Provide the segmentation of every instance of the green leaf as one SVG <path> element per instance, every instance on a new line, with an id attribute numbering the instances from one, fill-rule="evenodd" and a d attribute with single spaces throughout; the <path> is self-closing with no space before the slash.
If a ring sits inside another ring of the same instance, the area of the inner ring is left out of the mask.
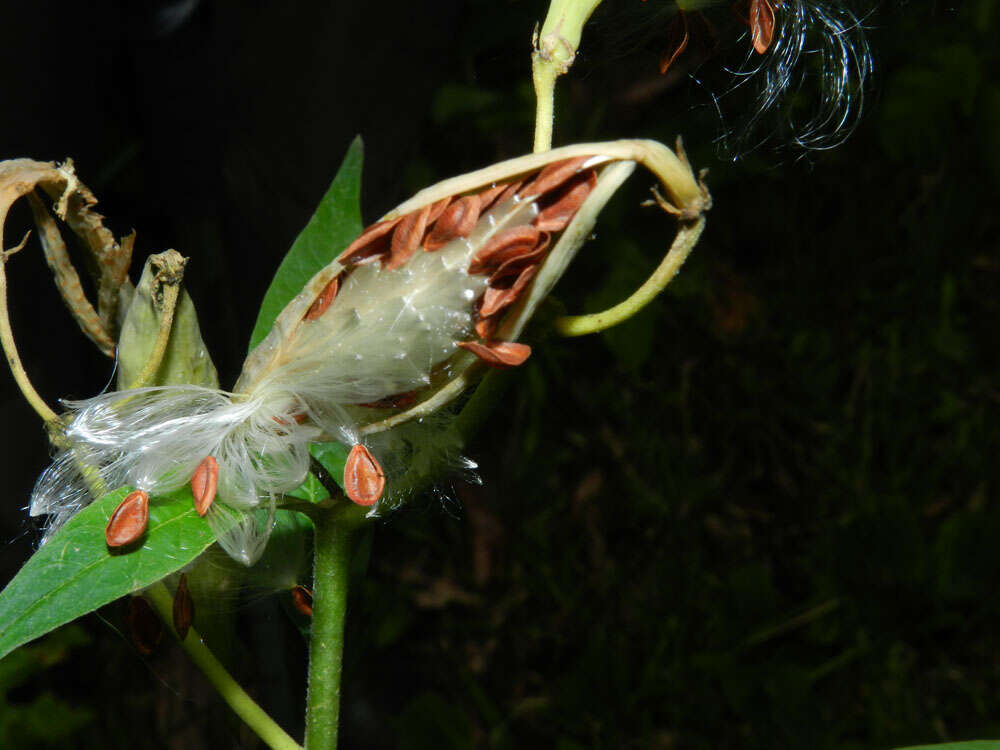
<path id="1" fill-rule="evenodd" d="M 363 229 L 360 208 L 360 187 L 363 153 L 362 141 L 359 135 L 354 139 L 333 181 L 310 220 L 298 236 L 283 260 L 263 300 L 250 341 L 251 351 L 267 335 L 279 314 L 317 272 L 334 260 Z"/>
<path id="2" fill-rule="evenodd" d="M 948 743 L 915 746 L 904 748 L 898 750 L 1000 750 L 1000 741 L 996 740 L 980 740 L 978 741 L 971 741 Z"/>
<path id="3" fill-rule="evenodd" d="M 337 442 L 315 443 L 310 445 L 310 454 L 327 470 L 338 485 L 343 486 L 343 475 L 346 462 L 349 451 L 349 447 Z"/>
<path id="4" fill-rule="evenodd" d="M 344 468 L 349 449 L 340 443 L 332 442 L 328 443 L 314 443 L 310 445 L 310 453 L 326 470 L 334 481 L 342 487 Z M 329 493 L 314 474 L 310 471 L 302 485 L 287 494 L 293 497 L 315 503 L 321 502 L 329 497 Z"/>
<path id="5" fill-rule="evenodd" d="M 313 473 L 311 472 L 307 474 L 306 479 L 299 487 L 287 493 L 288 496 L 314 503 L 318 503 L 328 498 L 329 494 L 325 488 Z"/>
<path id="6" fill-rule="evenodd" d="M 185 488 L 166 498 L 156 498 L 150 504 L 148 527 L 140 548 L 112 555 L 105 543 L 104 530 L 110 516 L 129 490 L 121 487 L 80 511 L 29 559 L 0 595 L 0 658 L 17 647 L 125 595 L 142 589 L 185 566 L 201 554 L 215 539 L 207 523 L 195 513 L 190 490 Z"/>

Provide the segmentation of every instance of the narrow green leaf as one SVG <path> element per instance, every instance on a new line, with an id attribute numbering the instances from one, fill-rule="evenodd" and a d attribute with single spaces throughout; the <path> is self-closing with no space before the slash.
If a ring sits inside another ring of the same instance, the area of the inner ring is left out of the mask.
<path id="1" fill-rule="evenodd" d="M 363 229 L 360 208 L 360 188 L 363 154 L 363 145 L 359 135 L 351 144 L 335 178 L 308 223 L 298 236 L 283 260 L 263 300 L 251 338 L 250 349 L 255 348 L 270 330 L 281 311 L 301 290 L 312 276 L 335 259 Z"/>
<path id="2" fill-rule="evenodd" d="M 195 511 L 189 489 L 185 488 L 166 498 L 156 498 L 150 504 L 148 527 L 140 548 L 121 553 L 110 554 L 105 542 L 104 529 L 111 514 L 129 490 L 122 488 L 106 495 L 79 512 L 29 559 L 0 595 L 0 658 L 17 647 L 125 595 L 144 588 L 190 563 L 215 541 L 209 526 Z"/>

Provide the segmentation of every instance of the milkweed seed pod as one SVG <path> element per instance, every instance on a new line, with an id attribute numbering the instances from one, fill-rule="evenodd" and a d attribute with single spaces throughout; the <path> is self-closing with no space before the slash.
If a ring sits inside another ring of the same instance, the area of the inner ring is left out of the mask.
<path id="1" fill-rule="evenodd" d="M 481 367 L 515 367 L 528 357 L 531 349 L 515 340 L 591 232 L 598 213 L 639 162 L 655 174 L 663 191 L 657 202 L 678 217 L 689 245 L 698 237 L 710 199 L 684 157 L 653 141 L 621 141 L 570 146 L 503 162 L 425 189 L 366 229 L 334 262 L 318 272 L 283 310 L 267 337 L 250 353 L 232 393 L 199 386 L 169 386 L 112 393 L 72 404 L 67 434 L 87 463 L 98 466 L 108 487 L 129 485 L 155 496 L 191 482 L 195 497 L 224 550 L 247 565 L 259 557 L 272 525 L 276 497 L 302 484 L 309 467 L 308 444 L 315 441 L 337 441 L 351 447 L 344 478 L 346 495 L 375 514 L 397 503 L 413 476 L 434 464 L 434 454 L 452 449 L 436 415 L 469 386 Z M 50 471 L 79 472 L 79 457 L 74 465 L 53 466 Z M 35 494 L 51 495 L 44 475 Z"/>

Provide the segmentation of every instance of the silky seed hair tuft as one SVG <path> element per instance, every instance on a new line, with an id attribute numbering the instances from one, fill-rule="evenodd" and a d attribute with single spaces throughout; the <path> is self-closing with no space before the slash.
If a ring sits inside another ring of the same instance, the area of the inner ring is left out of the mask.
<path id="1" fill-rule="evenodd" d="M 839 146 L 853 133 L 863 113 L 865 95 L 873 65 L 871 53 L 863 23 L 851 9 L 837 0 L 785 0 L 775 9 L 775 28 L 772 42 L 765 54 L 758 54 L 749 43 L 742 63 L 729 71 L 737 80 L 719 99 L 723 102 L 745 87 L 755 87 L 754 100 L 748 116 L 734 119 L 735 128 L 727 129 L 718 139 L 719 144 L 732 150 L 734 158 L 774 141 L 806 150 L 824 150 Z M 791 101 L 799 96 L 807 103 L 801 113 Z"/>

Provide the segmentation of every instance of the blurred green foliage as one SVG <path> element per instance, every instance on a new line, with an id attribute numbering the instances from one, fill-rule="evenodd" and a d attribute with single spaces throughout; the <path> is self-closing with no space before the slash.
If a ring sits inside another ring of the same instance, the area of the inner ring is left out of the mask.
<path id="1" fill-rule="evenodd" d="M 55 631 L 33 645 L 19 649 L 0 660 L 0 746 L 8 748 L 57 747 L 74 747 L 73 736 L 94 719 L 90 709 L 74 705 L 62 699 L 50 689 L 31 690 L 34 678 L 64 662 L 72 649 L 89 643 L 90 639 L 82 629 L 72 624 Z M 30 696 L 12 697 L 11 692 L 27 689 Z"/>

